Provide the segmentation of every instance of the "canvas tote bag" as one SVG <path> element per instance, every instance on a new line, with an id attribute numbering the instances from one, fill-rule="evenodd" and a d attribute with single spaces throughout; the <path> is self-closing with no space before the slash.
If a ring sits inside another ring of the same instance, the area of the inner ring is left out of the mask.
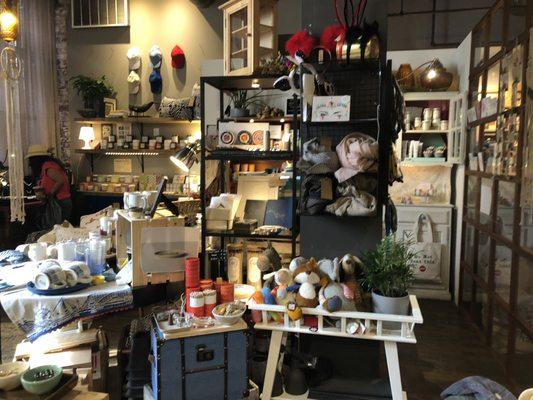
<path id="1" fill-rule="evenodd" d="M 433 224 L 430 217 L 424 213 L 420 213 L 414 224 L 413 231 L 414 239 L 415 241 L 411 247 L 411 250 L 416 254 L 412 262 L 412 267 L 416 280 L 431 281 L 440 280 L 441 270 L 441 259 L 442 243 L 435 243 Z M 424 241 L 422 230 L 423 224 L 426 224 L 429 235 L 429 241 Z"/>

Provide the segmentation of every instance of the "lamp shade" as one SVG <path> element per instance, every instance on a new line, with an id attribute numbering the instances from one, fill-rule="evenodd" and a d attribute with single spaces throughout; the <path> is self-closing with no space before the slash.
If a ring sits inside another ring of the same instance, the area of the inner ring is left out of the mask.
<path id="1" fill-rule="evenodd" d="M 16 40 L 18 35 L 18 18 L 13 12 L 6 8 L 0 14 L 0 36 L 3 40 L 7 42 L 11 42 Z"/>
<path id="2" fill-rule="evenodd" d="M 198 150 L 199 144 L 198 140 L 197 141 L 177 151 L 174 155 L 170 156 L 170 160 L 180 169 L 184 172 L 189 173 L 190 169 L 196 160 L 196 154 Z"/>
<path id="3" fill-rule="evenodd" d="M 83 148 L 84 149 L 91 149 L 90 144 L 91 141 L 95 139 L 95 135 L 94 130 L 92 126 L 84 126 L 80 128 L 79 139 L 85 142 Z"/>
<path id="4" fill-rule="evenodd" d="M 453 80 L 453 74 L 447 71 L 439 60 L 435 59 L 422 73 L 420 77 L 420 83 L 422 87 L 428 90 L 447 90 L 450 86 Z"/>

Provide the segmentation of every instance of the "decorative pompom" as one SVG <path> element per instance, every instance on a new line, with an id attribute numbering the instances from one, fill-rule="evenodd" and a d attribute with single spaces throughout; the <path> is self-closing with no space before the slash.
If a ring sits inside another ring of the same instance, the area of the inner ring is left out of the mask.
<path id="1" fill-rule="evenodd" d="M 274 305 L 276 304 L 276 300 L 268 288 L 262 288 L 261 291 L 262 295 L 263 293 L 264 304 Z"/>
<path id="2" fill-rule="evenodd" d="M 260 291 L 256 291 L 252 296 L 252 298 L 255 302 L 257 304 L 263 304 L 264 302 L 264 297 L 262 292 Z"/>
<path id="3" fill-rule="evenodd" d="M 330 312 L 333 312 L 341 310 L 342 306 L 342 301 L 339 296 L 333 296 L 333 297 L 326 299 L 326 300 L 322 305 L 323 308 Z"/>
<path id="4" fill-rule="evenodd" d="M 320 44 L 326 48 L 331 52 L 335 52 L 336 44 L 336 40 L 338 36 L 344 32 L 344 27 L 339 24 L 335 24 L 329 26 L 325 28 L 321 35 Z"/>
<path id="5" fill-rule="evenodd" d="M 290 55 L 294 57 L 297 51 L 301 51 L 307 58 L 315 46 L 317 41 L 316 38 L 309 34 L 308 30 L 302 30 L 297 32 L 287 41 L 285 45 L 285 49 Z"/>

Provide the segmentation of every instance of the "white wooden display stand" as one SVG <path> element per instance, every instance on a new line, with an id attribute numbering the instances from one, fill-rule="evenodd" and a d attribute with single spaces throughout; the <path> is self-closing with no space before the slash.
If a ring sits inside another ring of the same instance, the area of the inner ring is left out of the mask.
<path id="1" fill-rule="evenodd" d="M 303 319 L 294 322 L 289 319 L 285 305 L 248 304 L 248 309 L 261 311 L 261 322 L 255 324 L 255 329 L 271 330 L 272 331 L 263 390 L 261 400 L 270 400 L 282 342 L 287 333 L 297 333 L 359 339 L 383 341 L 387 363 L 392 396 L 392 400 L 401 400 L 407 398 L 402 388 L 397 348 L 397 343 L 416 343 L 414 332 L 415 324 L 423 324 L 423 318 L 415 295 L 410 296 L 411 314 L 406 316 L 360 312 L 329 312 L 324 310 L 312 308 L 302 308 L 304 316 L 316 316 L 318 321 L 317 330 L 303 324 Z M 347 324 L 352 321 L 356 321 L 364 326 L 364 332 L 353 334 L 346 333 Z M 324 326 L 324 317 L 340 320 L 340 328 Z M 279 323 L 269 320 L 269 312 L 281 313 L 284 321 Z M 392 330 L 383 328 L 384 323 L 395 322 L 400 324 L 401 329 Z"/>

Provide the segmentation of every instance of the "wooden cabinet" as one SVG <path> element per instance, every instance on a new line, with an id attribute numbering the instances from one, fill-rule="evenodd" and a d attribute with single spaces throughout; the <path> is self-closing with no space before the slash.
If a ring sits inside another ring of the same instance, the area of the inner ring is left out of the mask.
<path id="1" fill-rule="evenodd" d="M 252 75 L 262 59 L 275 56 L 277 52 L 277 0 L 231 0 L 218 7 L 223 10 L 224 26 L 224 72 L 225 76 L 246 75 Z"/>
<path id="2" fill-rule="evenodd" d="M 451 300 L 451 295 L 449 289 L 450 285 L 451 255 L 452 240 L 451 236 L 452 232 L 452 220 L 453 206 L 449 205 L 419 206 L 397 205 L 398 228 L 397 233 L 397 238 L 413 238 L 413 229 L 416 221 L 421 213 L 428 215 L 431 220 L 433 227 L 434 240 L 442 245 L 441 254 L 440 275 L 435 279 L 431 281 L 415 281 L 410 291 L 411 294 L 415 294 L 421 298 L 429 298 L 445 300 Z M 421 232 L 420 237 L 428 238 L 428 233 L 424 228 Z"/>

